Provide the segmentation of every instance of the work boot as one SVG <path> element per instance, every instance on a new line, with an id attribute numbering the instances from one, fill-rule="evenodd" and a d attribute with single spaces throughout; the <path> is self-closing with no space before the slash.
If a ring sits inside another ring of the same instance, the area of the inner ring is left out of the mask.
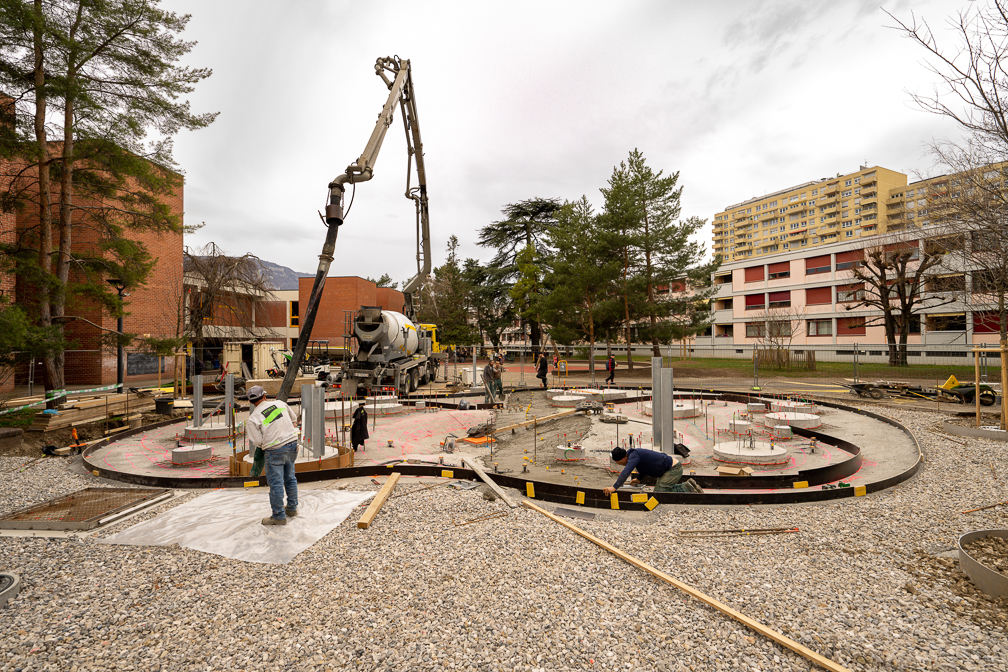
<path id="1" fill-rule="evenodd" d="M 285 507 L 285 511 L 287 518 L 290 518 L 295 517 L 298 515 L 298 511 L 296 508 L 292 509 L 287 507 Z"/>
<path id="2" fill-rule="evenodd" d="M 691 478 L 686 481 L 686 485 L 692 489 L 694 493 L 699 494 L 704 494 L 703 489 L 698 485 L 694 479 Z"/>
<path id="3" fill-rule="evenodd" d="M 262 525 L 266 526 L 277 525 L 286 525 L 286 519 L 277 519 L 272 517 L 267 517 L 261 520 Z"/>

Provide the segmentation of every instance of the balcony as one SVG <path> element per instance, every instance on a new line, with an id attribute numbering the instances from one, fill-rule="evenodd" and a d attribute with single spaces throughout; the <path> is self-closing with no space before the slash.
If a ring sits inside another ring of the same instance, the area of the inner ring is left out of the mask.
<path id="1" fill-rule="evenodd" d="M 892 216 L 894 214 L 903 212 L 905 207 L 905 203 L 901 200 L 888 202 L 886 205 L 888 213 Z"/>
<path id="2" fill-rule="evenodd" d="M 824 189 L 824 193 L 828 196 L 832 194 L 836 194 L 840 191 L 840 187 L 839 182 L 829 185 Z"/>
<path id="3" fill-rule="evenodd" d="M 877 176 L 873 175 L 871 176 L 867 176 L 862 178 L 860 185 L 863 188 L 871 186 L 873 187 L 877 185 Z"/>
<path id="4" fill-rule="evenodd" d="M 859 196 L 863 199 L 861 200 L 869 199 L 873 200 L 877 198 L 877 189 L 873 187 L 871 188 L 863 188 Z"/>

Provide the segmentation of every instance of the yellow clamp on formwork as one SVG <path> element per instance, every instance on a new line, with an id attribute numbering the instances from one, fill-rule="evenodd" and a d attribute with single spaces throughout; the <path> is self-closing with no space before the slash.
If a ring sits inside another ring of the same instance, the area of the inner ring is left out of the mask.
<path id="1" fill-rule="evenodd" d="M 100 475 L 98 470 L 93 470 L 92 472 L 95 477 L 96 475 L 96 477 Z"/>
<path id="2" fill-rule="evenodd" d="M 255 487 L 259 486 L 259 481 L 247 481 L 249 482 L 244 482 L 243 485 L 246 488 L 251 487 Z"/>
<path id="3" fill-rule="evenodd" d="M 648 495 L 644 493 L 636 493 L 631 495 L 631 501 L 635 503 L 642 503 L 647 501 Z"/>
<path id="4" fill-rule="evenodd" d="M 800 481 L 798 482 L 794 482 L 793 484 L 793 488 L 798 489 L 804 488 L 808 488 L 809 486 L 808 481 Z"/>
<path id="5" fill-rule="evenodd" d="M 652 496 L 645 504 L 646 508 L 649 510 L 653 510 L 660 503 Z"/>
<path id="6" fill-rule="evenodd" d="M 854 492 L 855 496 L 864 496 L 867 494 L 866 491 L 866 486 L 857 486 L 854 488 Z"/>
<path id="7" fill-rule="evenodd" d="M 576 503 L 582 506 L 585 502 L 585 492 L 579 490 L 576 494 Z"/>
<path id="8" fill-rule="evenodd" d="M 449 470 L 442 470 L 441 475 L 441 477 L 446 478 L 453 478 L 453 471 Z"/>
<path id="9" fill-rule="evenodd" d="M 526 482 L 526 491 L 527 497 L 531 498 L 535 498 L 534 484 L 531 482 Z"/>
<path id="10" fill-rule="evenodd" d="M 619 509 L 618 493 L 612 493 L 610 497 L 611 508 L 615 510 Z"/>

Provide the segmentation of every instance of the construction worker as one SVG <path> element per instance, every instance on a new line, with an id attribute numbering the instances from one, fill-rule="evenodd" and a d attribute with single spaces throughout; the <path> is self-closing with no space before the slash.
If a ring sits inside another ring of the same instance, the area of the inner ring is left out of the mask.
<path id="1" fill-rule="evenodd" d="M 263 387 L 257 385 L 248 390 L 248 399 L 254 407 L 246 422 L 247 432 L 250 443 L 262 449 L 265 453 L 266 472 L 270 489 L 269 496 L 272 515 L 262 520 L 262 525 L 286 525 L 287 518 L 296 516 L 298 504 L 297 485 L 295 474 L 295 462 L 298 450 L 296 426 L 300 418 L 284 401 L 276 400 L 267 403 Z M 287 503 L 284 507 L 284 491 L 287 495 Z"/>
<path id="2" fill-rule="evenodd" d="M 352 416 L 351 437 L 351 443 L 355 452 L 360 448 L 364 448 L 365 442 L 369 437 L 369 433 L 367 428 L 368 422 L 368 416 L 365 401 L 360 401 L 358 407 L 354 412 Z"/>
<path id="3" fill-rule="evenodd" d="M 542 381 L 543 390 L 548 388 L 546 380 L 548 373 L 548 362 L 545 354 L 541 353 L 538 360 L 536 377 Z"/>
<path id="4" fill-rule="evenodd" d="M 683 474 L 683 468 L 679 458 L 657 451 L 631 447 L 629 451 L 618 445 L 611 452 L 611 459 L 624 467 L 613 486 L 602 490 L 607 496 L 613 494 L 636 469 L 640 476 L 657 478 L 654 493 L 665 492 L 683 492 L 703 494 L 703 490 L 692 478 L 683 483 L 678 483 Z M 630 483 L 638 483 L 639 479 L 635 478 Z"/>

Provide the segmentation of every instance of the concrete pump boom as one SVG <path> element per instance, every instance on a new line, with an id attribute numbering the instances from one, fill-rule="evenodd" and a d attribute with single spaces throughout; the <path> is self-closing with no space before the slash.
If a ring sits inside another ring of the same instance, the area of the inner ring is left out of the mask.
<path id="1" fill-rule="evenodd" d="M 291 363 L 286 372 L 278 396 L 282 400 L 287 400 L 303 360 L 334 251 L 339 228 L 344 218 L 343 203 L 346 185 L 370 180 L 386 133 L 393 120 L 396 101 L 402 109 L 408 152 L 406 197 L 414 201 L 416 209 L 417 231 L 417 261 L 418 273 L 403 288 L 405 300 L 404 314 L 412 320 L 415 316 L 414 298 L 431 271 L 428 201 L 424 160 L 409 60 L 401 60 L 397 57 L 377 58 L 375 70 L 391 91 L 362 154 L 329 184 L 329 202 L 323 219 L 327 227 L 327 235 L 319 259 L 319 265 L 302 323 Z M 417 186 L 411 188 L 412 160 L 416 158 Z"/>

